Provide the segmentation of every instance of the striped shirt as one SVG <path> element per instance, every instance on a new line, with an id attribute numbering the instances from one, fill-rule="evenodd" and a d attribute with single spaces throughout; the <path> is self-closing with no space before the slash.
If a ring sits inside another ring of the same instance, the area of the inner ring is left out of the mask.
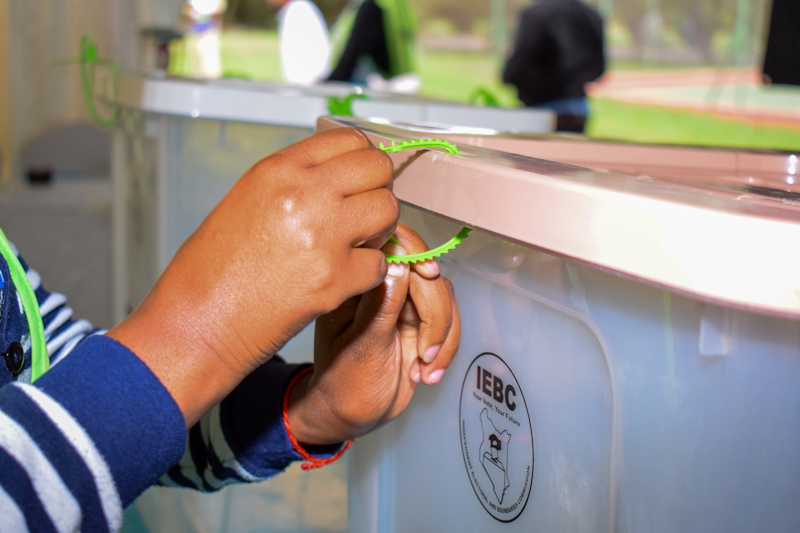
<path id="1" fill-rule="evenodd" d="M 41 286 L 40 275 L 22 262 L 38 299 L 52 368 L 32 386 L 30 382 L 30 344 L 25 317 L 5 263 L 0 258 L 0 349 L 4 351 L 12 341 L 21 342 L 27 353 L 23 370 L 15 376 L 0 362 L 0 531 L 117 532 L 122 526 L 122 510 L 150 485 L 157 484 L 213 491 L 231 483 L 260 481 L 281 471 L 292 462 L 302 458 L 290 442 L 281 418 L 282 399 L 289 381 L 304 365 L 288 365 L 277 356 L 256 370 L 187 432 L 180 409 L 156 377 L 132 352 L 83 320 L 75 320 L 63 294 L 49 293 Z M 308 451 L 322 458 L 332 456 L 341 446 L 307 447 Z"/>

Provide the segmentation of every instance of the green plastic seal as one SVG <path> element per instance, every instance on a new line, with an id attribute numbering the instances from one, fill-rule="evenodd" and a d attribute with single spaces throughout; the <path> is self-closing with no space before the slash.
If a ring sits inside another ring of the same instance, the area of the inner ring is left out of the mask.
<path id="1" fill-rule="evenodd" d="M 426 252 L 418 254 L 406 255 L 398 255 L 386 254 L 386 258 L 389 263 L 399 263 L 412 264 L 418 262 L 423 262 L 448 253 L 464 240 L 472 229 L 466 226 L 461 229 L 458 234 L 444 244 Z M 436 147 L 445 149 L 449 153 L 455 155 L 460 155 L 461 153 L 455 145 L 446 140 L 434 139 L 419 139 L 397 143 L 392 140 L 390 146 L 386 146 L 382 143 L 379 143 L 379 148 L 385 152 L 395 153 L 402 150 L 411 149 Z M 398 242 L 393 236 L 390 240 Z"/>

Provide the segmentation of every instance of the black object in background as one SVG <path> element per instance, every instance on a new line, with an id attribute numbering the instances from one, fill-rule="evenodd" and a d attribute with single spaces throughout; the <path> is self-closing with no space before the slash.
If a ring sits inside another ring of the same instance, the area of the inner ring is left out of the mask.
<path id="1" fill-rule="evenodd" d="M 389 71 L 389 62 L 382 10 L 373 0 L 365 0 L 358 9 L 350 36 L 338 64 L 329 77 L 328 81 L 351 81 L 352 76 L 360 57 L 365 56 L 371 57 L 379 69 L 385 72 Z"/>
<path id="2" fill-rule="evenodd" d="M 777 84 L 800 85 L 800 0 L 773 0 L 772 12 L 763 68 L 763 74 L 769 77 L 772 83 Z"/>
<path id="3" fill-rule="evenodd" d="M 597 79 L 604 73 L 605 67 L 603 20 L 595 9 L 578 0 L 543 0 L 522 11 L 513 52 L 504 68 L 503 81 L 516 87 L 521 101 L 528 107 L 559 99 L 585 97 L 585 84 Z"/>
<path id="4" fill-rule="evenodd" d="M 32 167 L 27 170 L 26 173 L 29 183 L 34 184 L 48 184 L 52 182 L 52 168 L 45 166 L 43 167 Z"/>

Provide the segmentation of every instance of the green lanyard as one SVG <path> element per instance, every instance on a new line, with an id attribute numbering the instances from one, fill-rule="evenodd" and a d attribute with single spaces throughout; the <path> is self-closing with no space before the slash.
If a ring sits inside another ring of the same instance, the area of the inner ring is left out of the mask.
<path id="1" fill-rule="evenodd" d="M 49 369 L 49 358 L 47 352 L 44 334 L 44 329 L 39 307 L 35 294 L 25 271 L 12 249 L 4 233 L 0 229 L 0 251 L 8 266 L 12 282 L 19 295 L 27 322 L 30 336 L 32 360 L 31 369 L 31 383 L 35 381 Z"/>
<path id="2" fill-rule="evenodd" d="M 415 71 L 416 39 L 417 20 L 414 12 L 407 0 L 376 0 L 376 4 L 381 8 L 383 15 L 385 38 L 389 63 L 388 78 Z"/>

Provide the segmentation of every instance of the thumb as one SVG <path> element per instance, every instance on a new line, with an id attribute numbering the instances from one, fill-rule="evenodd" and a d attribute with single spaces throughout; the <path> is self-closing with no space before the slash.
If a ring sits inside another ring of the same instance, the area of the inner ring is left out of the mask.
<path id="1" fill-rule="evenodd" d="M 387 275 L 382 283 L 363 295 L 354 318 L 353 329 L 368 342 L 373 354 L 382 349 L 388 349 L 394 346 L 397 332 L 397 323 L 408 293 L 410 274 L 410 270 L 407 264 L 390 262 Z"/>

